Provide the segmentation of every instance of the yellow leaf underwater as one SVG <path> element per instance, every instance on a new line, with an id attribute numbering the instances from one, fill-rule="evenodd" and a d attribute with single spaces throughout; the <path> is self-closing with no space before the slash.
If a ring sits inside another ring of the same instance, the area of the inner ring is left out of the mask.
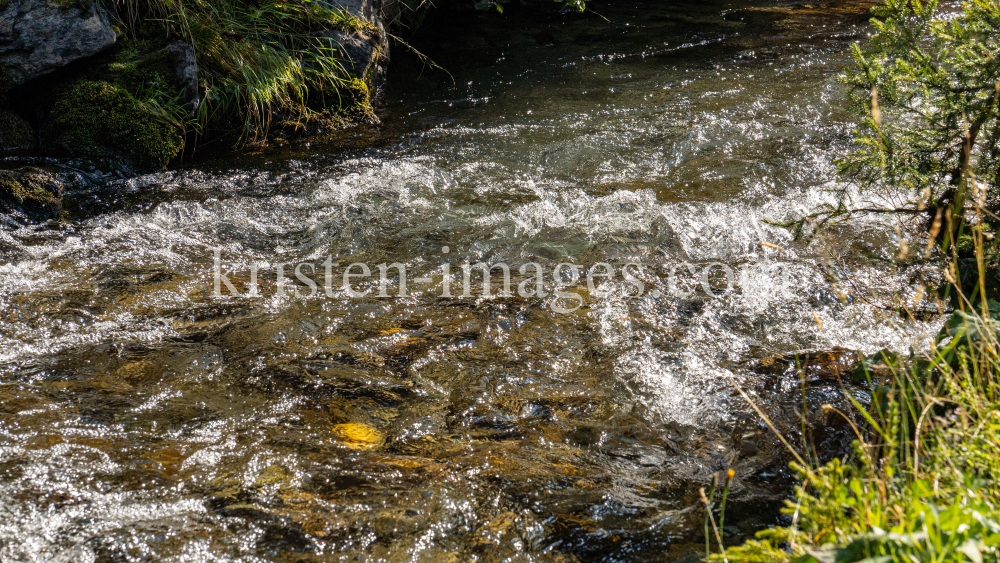
<path id="1" fill-rule="evenodd" d="M 361 423 L 346 423 L 342 424 L 333 425 L 333 432 L 342 441 L 344 445 L 352 449 L 365 450 L 376 448 L 382 443 L 383 438 L 381 433 L 371 426 Z"/>

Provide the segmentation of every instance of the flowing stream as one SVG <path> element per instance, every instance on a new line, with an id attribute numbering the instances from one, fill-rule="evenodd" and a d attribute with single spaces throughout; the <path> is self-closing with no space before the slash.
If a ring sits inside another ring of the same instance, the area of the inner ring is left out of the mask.
<path id="1" fill-rule="evenodd" d="M 528 12 L 436 14 L 409 41 L 450 73 L 437 72 L 396 46 L 379 112 L 382 122 L 284 146 L 183 163 L 177 170 L 110 182 L 80 163 L 47 162 L 71 184 L 65 219 L 36 225 L 6 216 L 0 228 L 0 562 L 185 561 L 315 561 L 540 562 L 689 560 L 704 545 L 699 490 L 722 470 L 736 470 L 723 532 L 734 542 L 776 522 L 791 481 L 785 449 L 739 393 L 742 388 L 793 442 L 829 458 L 850 445 L 842 420 L 819 407 L 842 402 L 843 388 L 864 400 L 865 390 L 837 377 L 861 353 L 919 348 L 934 325 L 904 322 L 890 305 L 905 285 L 892 267 L 894 224 L 870 217 L 839 226 L 809 246 L 775 224 L 836 201 L 835 157 L 849 148 L 852 127 L 837 74 L 849 63 L 848 46 L 868 34 L 864 5 L 638 1 L 587 4 L 601 16 Z M 503 294 L 501 270 L 493 269 L 489 294 L 473 269 L 471 295 L 462 295 L 462 264 L 508 264 L 512 295 Z M 396 268 L 386 268 L 386 297 L 379 297 L 379 263 L 407 268 L 406 297 Z M 578 281 L 552 273 L 563 263 L 581 266 Z M 529 262 L 543 271 L 542 296 L 518 291 L 536 288 Z M 615 276 L 586 280 L 586 272 L 603 262 Z M 258 294 L 245 295 L 255 269 Z M 446 296 L 445 264 L 453 278 Z"/>

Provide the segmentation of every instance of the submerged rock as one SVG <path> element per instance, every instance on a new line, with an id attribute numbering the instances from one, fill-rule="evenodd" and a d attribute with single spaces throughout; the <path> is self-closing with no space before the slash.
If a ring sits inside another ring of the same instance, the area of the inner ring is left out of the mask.
<path id="1" fill-rule="evenodd" d="M 344 446 L 351 449 L 357 449 L 364 450 L 377 448 L 383 441 L 382 434 L 376 429 L 366 424 L 360 423 L 346 423 L 333 425 L 333 430 Z"/>
<path id="2" fill-rule="evenodd" d="M 861 357 L 857 351 L 838 347 L 834 347 L 829 350 L 809 351 L 773 356 L 767 356 L 751 361 L 748 365 L 753 371 L 766 374 L 784 374 L 798 378 L 805 377 L 808 381 L 827 380 L 839 381 L 843 378 L 850 382 L 850 371 L 859 364 Z"/>
<path id="3" fill-rule="evenodd" d="M 91 56 L 107 48 L 115 43 L 117 36 L 112 26 L 110 16 L 97 2 L 90 0 L 8 0 L 0 3 L 0 67 L 6 87 L 15 86 L 58 69 L 76 60 Z"/>
<path id="4" fill-rule="evenodd" d="M 0 170 L 0 210 L 20 212 L 25 215 L 38 218 L 48 218 L 55 217 L 61 210 L 62 184 L 55 176 L 41 169 L 30 167 L 24 167 L 16 170 Z"/>

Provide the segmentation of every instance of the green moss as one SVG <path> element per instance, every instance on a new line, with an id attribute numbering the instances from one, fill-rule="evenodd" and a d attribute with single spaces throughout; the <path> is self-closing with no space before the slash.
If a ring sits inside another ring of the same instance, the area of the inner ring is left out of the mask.
<path id="1" fill-rule="evenodd" d="M 353 78 L 345 82 L 346 89 L 350 94 L 353 99 L 351 101 L 357 105 L 370 106 L 370 90 L 368 85 L 365 81 L 355 78 Z"/>
<path id="2" fill-rule="evenodd" d="M 341 79 L 332 84 L 324 85 L 321 94 L 313 98 L 316 103 L 308 114 L 302 115 L 294 111 L 284 114 L 277 114 L 271 124 L 271 136 L 273 141 L 279 144 L 288 138 L 330 133 L 358 122 L 379 122 L 371 103 L 371 91 L 366 80 L 353 78 Z"/>
<path id="3" fill-rule="evenodd" d="M 0 170 L 0 207 L 14 207 L 33 214 L 53 215 L 59 212 L 61 205 L 61 185 L 55 177 L 45 171 L 34 168 L 23 168 L 19 170 Z"/>
<path id="4" fill-rule="evenodd" d="M 140 89 L 153 90 L 164 90 L 177 89 L 181 86 L 176 84 L 175 76 L 177 61 L 175 55 L 162 49 L 167 45 L 162 41 L 130 39 L 126 37 L 116 42 L 111 61 L 106 70 L 108 82 L 134 92 Z"/>
<path id="5" fill-rule="evenodd" d="M 141 168 L 163 167 L 183 149 L 188 110 L 182 107 L 183 86 L 176 79 L 177 56 L 164 49 L 165 41 L 162 37 L 157 40 L 125 37 L 116 43 L 103 65 L 94 67 L 80 80 L 57 92 L 50 119 L 43 132 L 42 139 L 46 147 L 69 154 L 102 158 L 124 156 Z"/>
<path id="6" fill-rule="evenodd" d="M 14 151 L 27 149 L 32 147 L 34 143 L 34 132 L 31 126 L 24 120 L 12 112 L 5 110 L 0 110 L 0 151 Z"/>
<path id="7" fill-rule="evenodd" d="M 726 561 L 732 563 L 779 563 L 791 560 L 791 554 L 781 549 L 780 546 L 788 542 L 791 530 L 787 528 L 778 527 L 761 531 L 755 534 L 758 540 L 747 540 L 743 545 L 727 548 L 725 558 L 715 553 L 711 554 L 711 562 Z"/>
<path id="8" fill-rule="evenodd" d="M 369 22 L 355 16 L 346 10 L 334 10 L 326 13 L 326 18 L 329 25 L 334 28 L 342 31 L 361 34 L 366 37 L 378 36 L 378 28 Z"/>
<path id="9" fill-rule="evenodd" d="M 135 62 L 131 67 L 127 67 L 128 71 L 134 73 L 129 75 L 129 79 L 134 80 L 138 79 L 142 81 L 143 87 L 162 90 L 177 89 L 181 86 L 175 82 L 178 63 L 177 55 L 169 51 L 158 50 Z"/>
<path id="10" fill-rule="evenodd" d="M 164 166 L 183 149 L 183 138 L 179 129 L 160 116 L 147 104 L 141 103 L 125 89 L 103 81 L 82 81 L 73 85 L 59 97 L 52 111 L 52 127 L 56 133 L 53 144 L 57 147 L 68 152 L 96 156 L 104 156 L 120 152 L 142 165 Z"/>
<path id="11" fill-rule="evenodd" d="M 359 78 L 352 77 L 339 80 L 332 84 L 325 85 L 323 89 L 323 106 L 332 106 L 341 114 L 349 118 L 363 120 L 375 117 L 371 101 L 371 92 L 368 82 Z"/>
<path id="12" fill-rule="evenodd" d="M 134 61 L 139 58 L 144 51 L 149 51 L 148 46 L 146 41 L 140 41 L 132 39 L 126 36 L 118 40 L 114 45 L 112 57 L 114 61 L 113 65 L 128 63 Z"/>
<path id="13" fill-rule="evenodd" d="M 46 190 L 40 183 L 33 181 L 32 177 L 18 174 L 8 171 L 0 171 L 0 190 L 6 198 L 10 198 L 15 200 L 21 204 L 32 201 L 44 204 L 49 202 L 54 199 L 51 193 Z"/>

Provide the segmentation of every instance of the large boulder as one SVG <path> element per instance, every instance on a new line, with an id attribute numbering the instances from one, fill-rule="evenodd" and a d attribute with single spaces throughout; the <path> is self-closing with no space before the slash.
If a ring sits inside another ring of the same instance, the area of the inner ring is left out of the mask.
<path id="1" fill-rule="evenodd" d="M 91 56 L 114 44 L 116 37 L 108 12 L 94 0 L 0 0 L 0 66 L 2 86 L 13 87 L 51 72 L 79 59 Z"/>
<path id="2" fill-rule="evenodd" d="M 174 123 L 150 112 L 147 104 L 142 104 L 123 86 L 103 81 L 82 80 L 72 84 L 59 95 L 53 107 L 47 123 L 40 135 L 43 146 L 54 153 L 75 157 L 117 158 L 125 156 L 132 164 L 145 169 L 164 168 L 184 147 L 183 131 Z"/>

